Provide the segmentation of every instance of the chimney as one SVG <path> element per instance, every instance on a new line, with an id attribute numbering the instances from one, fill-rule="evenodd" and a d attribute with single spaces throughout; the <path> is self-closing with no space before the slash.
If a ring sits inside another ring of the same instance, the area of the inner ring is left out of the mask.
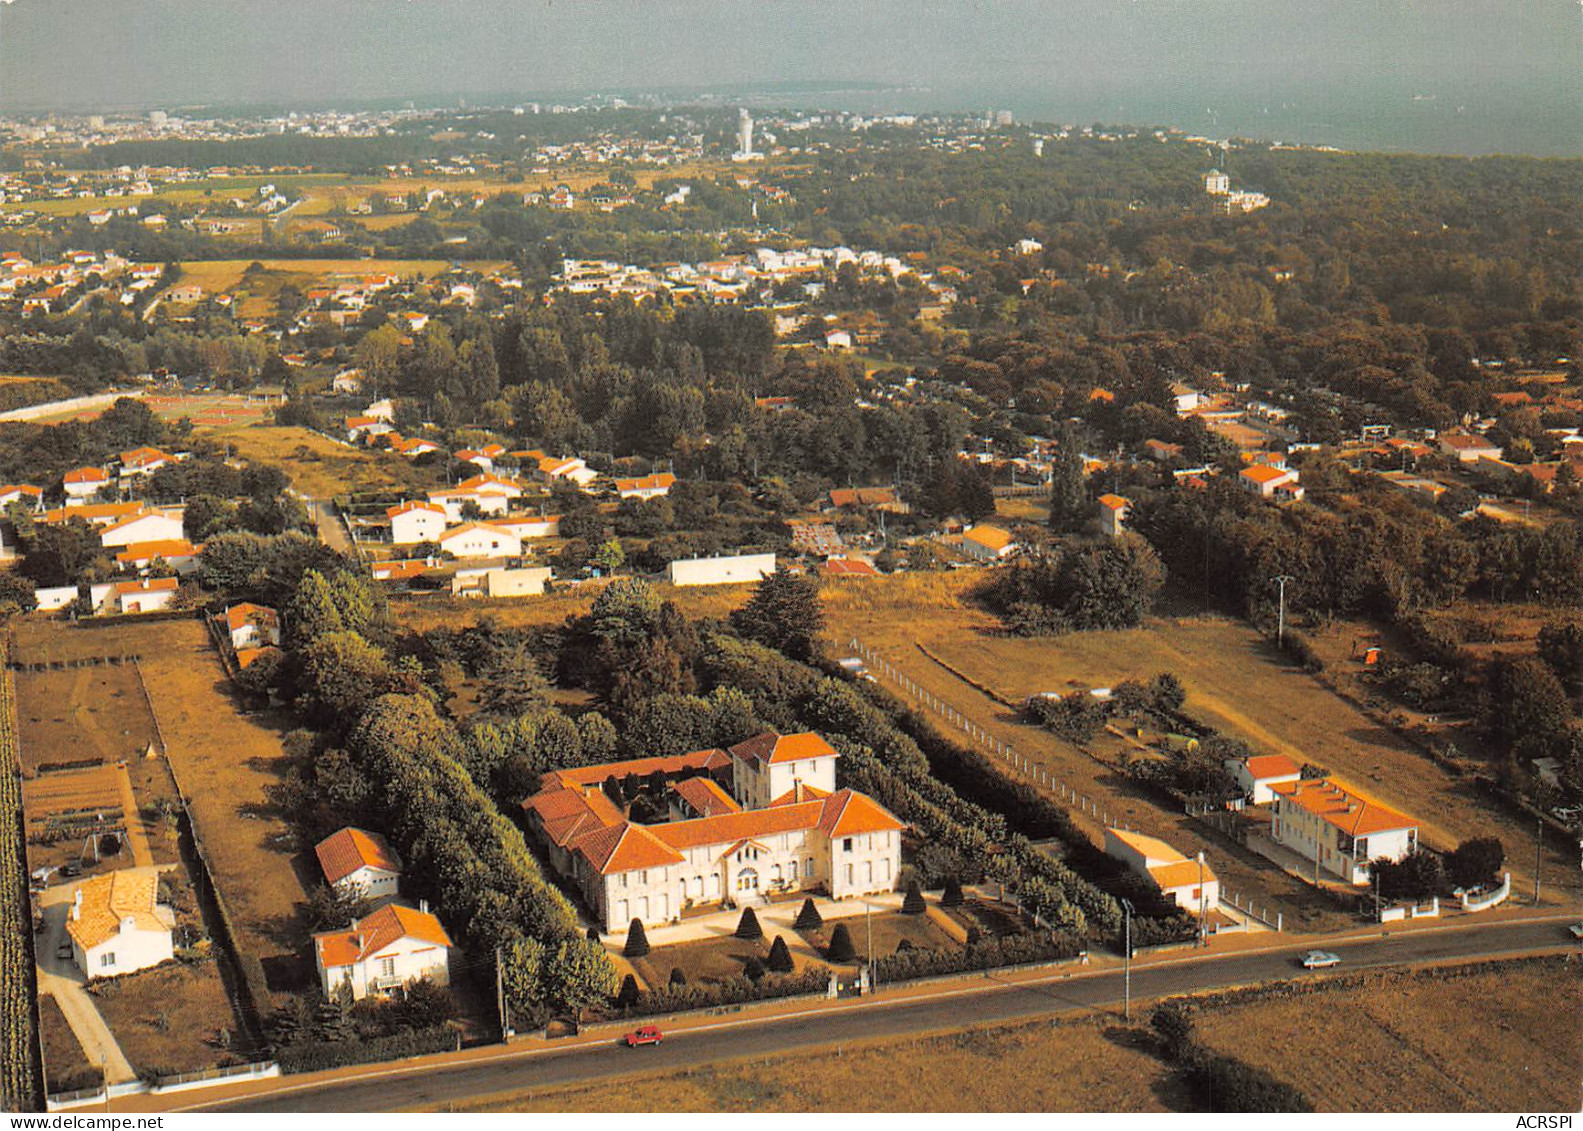
<path id="1" fill-rule="evenodd" d="M 124 915 L 120 921 L 120 931 L 123 933 L 130 932 L 136 929 L 136 920 L 134 916 L 130 915 Z"/>
<path id="2" fill-rule="evenodd" d="M 424 914 L 429 914 L 429 905 L 427 899 L 419 899 L 419 911 Z"/>

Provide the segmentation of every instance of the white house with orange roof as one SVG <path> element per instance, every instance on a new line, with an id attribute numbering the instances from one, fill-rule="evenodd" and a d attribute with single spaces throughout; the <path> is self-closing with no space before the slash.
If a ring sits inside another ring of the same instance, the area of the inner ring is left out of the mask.
<path id="1" fill-rule="evenodd" d="M 280 644 L 282 639 L 279 614 L 274 608 L 249 602 L 244 602 L 228 607 L 224 615 L 224 621 L 233 651 L 238 652 Z"/>
<path id="2" fill-rule="evenodd" d="M 93 497 L 110 484 L 110 476 L 102 468 L 92 467 L 82 467 L 66 472 L 63 478 L 63 487 L 69 505 L 72 501 L 83 501 Z"/>
<path id="3" fill-rule="evenodd" d="M 0 508 L 6 508 L 17 502 L 35 513 L 43 509 L 43 490 L 38 487 L 24 484 L 0 485 Z"/>
<path id="4" fill-rule="evenodd" d="M 391 541 L 399 546 L 438 540 L 443 533 L 447 524 L 446 508 L 436 503 L 409 501 L 387 509 L 386 514 L 391 526 Z"/>
<path id="5" fill-rule="evenodd" d="M 125 547 L 141 543 L 184 539 L 184 529 L 181 517 L 150 509 L 144 509 L 103 526 L 99 532 L 104 548 Z"/>
<path id="6" fill-rule="evenodd" d="M 585 488 L 598 478 L 598 473 L 588 467 L 582 459 L 577 457 L 554 457 L 546 456 L 538 461 L 537 468 L 541 477 L 550 482 L 565 480 L 573 483 L 580 488 Z"/>
<path id="7" fill-rule="evenodd" d="M 1227 772 L 1237 784 L 1243 795 L 1253 805 L 1271 804 L 1275 798 L 1272 787 L 1301 780 L 1301 767 L 1295 760 L 1283 754 L 1274 754 L 1225 759 L 1224 765 Z"/>
<path id="8" fill-rule="evenodd" d="M 645 500 L 667 495 L 675 482 L 675 476 L 668 471 L 641 477 L 615 479 L 618 497 L 623 498 L 631 498 Z"/>
<path id="9" fill-rule="evenodd" d="M 314 934 L 313 943 L 315 964 L 325 996 L 333 1001 L 342 986 L 348 986 L 354 1000 L 398 990 L 415 981 L 426 979 L 439 986 L 449 985 L 449 952 L 453 944 L 439 921 L 422 903 L 417 909 L 391 903 L 353 922 L 348 929 Z"/>
<path id="10" fill-rule="evenodd" d="M 522 554 L 521 538 L 511 530 L 491 524 L 479 522 L 469 522 L 448 530 L 437 540 L 441 551 L 459 559 L 495 557 L 516 557 Z"/>
<path id="11" fill-rule="evenodd" d="M 136 449 L 120 453 L 118 474 L 121 481 L 151 475 L 161 468 L 175 462 L 174 457 L 158 449 L 150 447 L 141 447 Z"/>
<path id="12" fill-rule="evenodd" d="M 158 875 L 153 869 L 124 869 L 85 879 L 75 889 L 66 924 L 73 960 L 87 978 L 111 977 L 153 967 L 174 957 L 173 934 L 174 914 L 171 908 L 158 903 Z"/>
<path id="13" fill-rule="evenodd" d="M 143 578 L 136 580 L 115 583 L 113 591 L 116 612 L 123 614 L 150 613 L 168 608 L 177 596 L 179 583 L 177 578 Z"/>
<path id="14" fill-rule="evenodd" d="M 732 759 L 734 793 L 747 808 L 763 808 L 794 789 L 799 782 L 832 794 L 836 788 L 836 761 L 839 755 L 821 736 L 813 731 L 790 735 L 762 734 L 729 748 Z"/>
<path id="15" fill-rule="evenodd" d="M 198 557 L 200 549 L 184 538 L 176 538 L 129 544 L 115 556 L 119 568 L 143 573 L 148 571 L 161 561 L 181 575 L 194 573 L 199 565 Z"/>
<path id="16" fill-rule="evenodd" d="M 582 768 L 545 775 L 540 791 L 522 803 L 529 829 L 549 846 L 552 865 L 576 882 L 595 918 L 607 932 L 623 929 L 634 917 L 649 925 L 672 921 L 690 907 L 713 905 L 746 906 L 762 902 L 766 894 L 823 888 L 835 900 L 894 889 L 900 871 L 901 821 L 867 796 L 849 789 L 834 790 L 835 752 L 816 734 L 781 736 L 767 733 L 730 749 Z M 599 787 L 608 777 L 647 776 L 657 771 L 670 776 L 687 775 L 667 789 L 672 814 L 687 818 L 651 825 L 631 821 Z M 788 785 L 781 796 L 765 797 L 773 782 Z"/>
<path id="17" fill-rule="evenodd" d="M 1299 473 L 1293 469 L 1276 467 L 1263 463 L 1257 463 L 1238 472 L 1238 483 L 1244 490 L 1263 498 L 1281 497 L 1302 498 L 1302 489 L 1298 485 Z"/>
<path id="18" fill-rule="evenodd" d="M 1196 916 L 1206 915 L 1217 907 L 1220 893 L 1218 879 L 1201 854 L 1194 859 L 1187 858 L 1165 841 L 1128 830 L 1113 827 L 1105 829 L 1105 854 L 1122 861 L 1134 872 L 1152 882 L 1170 902 Z"/>
<path id="19" fill-rule="evenodd" d="M 962 550 L 970 556 L 980 560 L 993 561 L 1004 559 L 1016 551 L 1017 546 L 1011 533 L 997 526 L 979 524 L 963 532 L 960 545 Z"/>
<path id="20" fill-rule="evenodd" d="M 1309 779 L 1271 785 L 1275 798 L 1271 833 L 1275 841 L 1349 884 L 1369 884 L 1368 862 L 1381 858 L 1397 862 L 1417 848 L 1417 821 L 1330 779 Z"/>
<path id="21" fill-rule="evenodd" d="M 1119 537 L 1125 530 L 1124 523 L 1130 513 L 1131 501 L 1125 497 L 1108 493 L 1098 497 L 1098 514 L 1101 532 L 1112 537 Z"/>
<path id="22" fill-rule="evenodd" d="M 364 898 L 375 899 L 397 895 L 402 869 L 399 858 L 382 836 L 354 827 L 344 827 L 316 844 L 315 853 L 327 883 L 339 891 L 360 893 Z"/>
<path id="23" fill-rule="evenodd" d="M 559 536 L 561 515 L 520 515 L 492 520 L 492 524 L 512 532 L 524 541 L 539 538 L 551 538 Z"/>

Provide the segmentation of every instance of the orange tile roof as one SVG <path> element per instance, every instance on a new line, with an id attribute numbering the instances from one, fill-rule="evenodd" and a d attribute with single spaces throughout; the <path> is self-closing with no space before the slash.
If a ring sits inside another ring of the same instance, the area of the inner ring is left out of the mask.
<path id="1" fill-rule="evenodd" d="M 779 806 L 803 803 L 810 800 L 821 800 L 831 795 L 827 792 L 806 784 L 798 780 L 792 789 L 772 800 L 770 806 Z"/>
<path id="2" fill-rule="evenodd" d="M 618 492 L 650 490 L 662 488 L 668 489 L 675 484 L 676 478 L 673 473 L 665 472 L 642 477 L 618 479 L 615 481 Z"/>
<path id="3" fill-rule="evenodd" d="M 984 547 L 997 552 L 1012 544 L 1013 540 L 1011 533 L 998 527 L 983 525 L 977 525 L 964 532 L 962 537 Z"/>
<path id="4" fill-rule="evenodd" d="M 157 874 L 150 872 L 120 870 L 84 880 L 79 886 L 80 908 L 75 917 L 68 911 L 67 932 L 86 951 L 119 935 L 123 919 L 130 917 L 136 929 L 147 931 L 168 931 L 169 927 L 156 915 L 157 893 Z"/>
<path id="5" fill-rule="evenodd" d="M 130 544 L 117 555 L 117 563 L 124 565 L 134 562 L 162 558 L 169 561 L 175 558 L 190 557 L 198 553 L 198 549 L 187 539 L 165 539 Z"/>
<path id="6" fill-rule="evenodd" d="M 1147 870 L 1151 878 L 1163 891 L 1190 886 L 1198 886 L 1201 880 L 1206 885 L 1217 880 L 1213 871 L 1207 864 L 1203 865 L 1201 873 L 1199 864 L 1196 860 L 1183 859 L 1151 867 Z"/>
<path id="7" fill-rule="evenodd" d="M 237 649 L 236 656 L 237 666 L 244 670 L 266 654 L 280 652 L 279 648 L 273 645 Z"/>
<path id="8" fill-rule="evenodd" d="M 1180 852 L 1168 843 L 1158 838 L 1120 828 L 1108 827 L 1106 831 L 1107 835 L 1124 844 L 1146 858 L 1169 863 L 1185 859 Z"/>
<path id="9" fill-rule="evenodd" d="M 819 571 L 825 575 L 835 577 L 880 577 L 879 571 L 868 562 L 854 559 L 832 559 L 822 564 Z"/>
<path id="10" fill-rule="evenodd" d="M 399 874 L 402 868 L 399 859 L 380 835 L 352 827 L 345 827 L 330 835 L 316 845 L 315 852 L 327 881 L 333 885 L 365 866 Z"/>
<path id="11" fill-rule="evenodd" d="M 1380 832 L 1416 828 L 1416 821 L 1388 807 L 1353 793 L 1330 779 L 1312 779 L 1293 782 L 1271 784 L 1272 791 L 1349 835 L 1355 837 Z"/>
<path id="12" fill-rule="evenodd" d="M 140 466 L 144 464 L 159 461 L 170 461 L 172 457 L 156 448 L 148 447 L 141 447 L 130 451 L 120 453 L 119 459 L 122 466 Z"/>
<path id="13" fill-rule="evenodd" d="M 1130 505 L 1130 500 L 1121 496 L 1109 493 L 1099 496 L 1098 501 L 1101 505 L 1110 510 L 1118 510 Z"/>
<path id="14" fill-rule="evenodd" d="M 93 467 L 83 467 L 66 472 L 62 480 L 68 484 L 92 482 L 108 482 L 108 474 L 101 469 Z"/>
<path id="15" fill-rule="evenodd" d="M 901 829 L 905 826 L 899 819 L 864 794 L 848 789 L 842 789 L 824 799 L 820 827 L 830 838 L 837 838 L 875 832 Z"/>
<path id="16" fill-rule="evenodd" d="M 416 511 L 438 514 L 443 517 L 446 513 L 444 507 L 431 503 L 412 501 L 408 501 L 399 505 L 387 508 L 387 517 L 392 519 L 396 516 Z"/>
<path id="17" fill-rule="evenodd" d="M 610 776 L 624 777 L 630 773 L 643 778 L 657 770 L 670 775 L 690 769 L 714 770 L 729 765 L 731 761 L 724 751 L 717 749 L 707 749 L 678 755 L 649 757 L 611 763 L 552 771 L 544 776 L 543 786 L 547 788 L 551 786 L 595 785 L 603 783 Z"/>
<path id="18" fill-rule="evenodd" d="M 154 592 L 173 591 L 178 588 L 179 582 L 177 578 L 145 579 L 117 582 L 114 589 L 117 594 L 128 594 L 140 592 Z"/>
<path id="19" fill-rule="evenodd" d="M 740 812 L 742 807 L 714 781 L 706 777 L 694 777 L 672 783 L 671 789 L 701 815 L 706 817 L 724 813 Z"/>
<path id="20" fill-rule="evenodd" d="M 1292 473 L 1266 464 L 1256 464 L 1244 469 L 1240 473 L 1241 477 L 1262 485 L 1290 477 Z"/>
<path id="21" fill-rule="evenodd" d="M 143 504 L 138 502 L 116 502 L 58 508 L 46 511 L 42 520 L 47 523 L 59 523 L 78 518 L 91 523 L 97 519 L 118 519 L 137 514 L 144 510 Z"/>
<path id="22" fill-rule="evenodd" d="M 250 624 L 255 624 L 272 627 L 278 624 L 278 613 L 273 608 L 248 602 L 242 602 L 227 608 L 225 618 L 228 629 L 235 631 Z"/>
<path id="23" fill-rule="evenodd" d="M 897 501 L 895 490 L 889 487 L 868 487 L 860 488 L 832 489 L 829 494 L 832 506 L 839 508 L 854 506 L 873 506 L 893 504 Z"/>
<path id="24" fill-rule="evenodd" d="M 673 850 L 734 843 L 741 840 L 818 827 L 824 811 L 825 801 L 816 800 L 797 804 L 731 813 L 654 826 L 651 831 Z"/>
<path id="25" fill-rule="evenodd" d="M 1277 777 L 1298 775 L 1301 771 L 1300 765 L 1288 756 L 1280 754 L 1251 756 L 1243 761 L 1249 774 L 1254 780 L 1259 781 Z"/>
<path id="26" fill-rule="evenodd" d="M 411 938 L 436 946 L 449 948 L 453 945 L 438 919 L 430 913 L 391 903 L 354 922 L 350 929 L 313 935 L 316 950 L 324 967 L 329 968 L 349 965 L 360 960 L 377 956 L 380 951 L 403 938 Z"/>
<path id="27" fill-rule="evenodd" d="M 611 874 L 685 862 L 684 857 L 672 847 L 655 836 L 653 831 L 630 822 L 620 824 L 589 833 L 575 841 L 574 850 L 586 857 L 599 874 Z M 660 826 L 667 829 L 675 826 Z"/>
<path id="28" fill-rule="evenodd" d="M 752 760 L 768 765 L 825 757 L 838 757 L 838 753 L 819 734 L 812 732 L 804 732 L 785 736 L 770 733 L 761 734 L 729 748 L 729 754 L 744 760 Z"/>

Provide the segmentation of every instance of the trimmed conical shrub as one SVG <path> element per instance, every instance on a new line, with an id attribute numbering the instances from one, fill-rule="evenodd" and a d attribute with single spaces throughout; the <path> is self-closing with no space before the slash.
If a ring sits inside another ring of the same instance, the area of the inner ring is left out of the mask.
<path id="1" fill-rule="evenodd" d="M 966 945 L 970 947 L 976 944 L 981 940 L 982 934 L 980 928 L 976 926 L 968 926 L 966 934 Z"/>
<path id="2" fill-rule="evenodd" d="M 778 973 L 789 973 L 793 971 L 794 965 L 787 945 L 783 937 L 776 936 L 770 950 L 766 965 L 769 970 Z"/>
<path id="3" fill-rule="evenodd" d="M 764 963 L 755 956 L 748 959 L 744 966 L 744 975 L 752 981 L 757 982 L 765 976 L 766 970 Z"/>
<path id="4" fill-rule="evenodd" d="M 857 956 L 846 924 L 838 923 L 833 932 L 830 943 L 827 949 L 827 956 L 831 961 L 845 963 L 853 961 Z"/>
<path id="5" fill-rule="evenodd" d="M 817 930 L 823 926 L 823 919 L 813 900 L 810 896 L 803 903 L 793 925 L 795 929 L 802 931 Z"/>
<path id="6" fill-rule="evenodd" d="M 964 896 L 960 882 L 954 875 L 947 878 L 940 902 L 942 907 L 952 907 L 961 906 L 964 901 Z"/>
<path id="7" fill-rule="evenodd" d="M 641 995 L 638 985 L 633 975 L 629 974 L 624 977 L 616 996 L 615 1003 L 620 1008 L 627 1008 L 637 1004 Z"/>
<path id="8" fill-rule="evenodd" d="M 904 938 L 898 941 L 896 952 L 898 954 L 915 949 L 915 944 L 909 939 Z"/>
<path id="9" fill-rule="evenodd" d="M 908 914 L 923 914 L 926 909 L 925 901 L 917 881 L 912 881 L 908 885 L 901 907 L 902 912 Z"/>
<path id="10" fill-rule="evenodd" d="M 744 909 L 734 934 L 736 938 L 746 940 L 755 940 L 763 938 L 763 931 L 753 908 L 749 907 Z"/>
<path id="11" fill-rule="evenodd" d="M 679 968 L 673 968 L 670 973 L 669 978 L 669 985 L 673 987 L 682 987 L 687 985 L 687 979 L 685 973 Z"/>
<path id="12" fill-rule="evenodd" d="M 601 942 L 601 934 L 597 926 L 590 926 L 586 932 L 587 940 L 594 942 Z"/>
<path id="13" fill-rule="evenodd" d="M 623 952 L 627 958 L 640 958 L 649 954 L 651 949 L 641 919 L 634 917 L 631 922 Z"/>

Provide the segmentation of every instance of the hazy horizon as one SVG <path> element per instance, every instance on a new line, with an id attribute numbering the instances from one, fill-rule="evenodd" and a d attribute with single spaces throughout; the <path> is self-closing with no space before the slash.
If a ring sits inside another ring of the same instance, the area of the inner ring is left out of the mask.
<path id="1" fill-rule="evenodd" d="M 12 0 L 0 4 L 0 110 L 30 112 L 252 105 L 331 106 L 412 100 L 433 105 L 469 99 L 672 90 L 863 86 L 844 108 L 955 111 L 1005 106 L 1023 116 L 1056 121 L 1126 121 L 1356 147 L 1479 153 L 1583 154 L 1583 11 L 1576 0 L 1535 0 L 1518 4 L 1433 0 L 985 0 L 947 4 L 922 0 L 801 0 L 791 3 L 709 0 L 371 0 L 178 3 L 174 0 Z"/>

